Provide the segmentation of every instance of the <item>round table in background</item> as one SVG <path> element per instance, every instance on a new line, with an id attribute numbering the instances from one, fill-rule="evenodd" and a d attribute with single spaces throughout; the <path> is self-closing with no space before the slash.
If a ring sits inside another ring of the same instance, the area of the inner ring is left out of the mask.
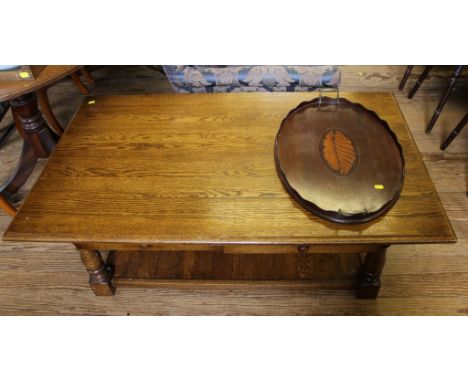
<path id="1" fill-rule="evenodd" d="M 24 184 L 30 175 L 38 158 L 47 158 L 52 152 L 59 137 L 64 132 L 51 110 L 47 97 L 47 87 L 52 84 L 68 76 L 77 76 L 76 72 L 81 69 L 82 65 L 67 65 L 59 66 L 51 65 L 45 67 L 35 80 L 0 80 L 0 101 L 9 101 L 17 130 L 24 141 L 21 158 L 14 172 L 4 184 L 0 186 L 0 194 L 12 195 Z M 41 111 L 38 106 L 39 101 Z"/>

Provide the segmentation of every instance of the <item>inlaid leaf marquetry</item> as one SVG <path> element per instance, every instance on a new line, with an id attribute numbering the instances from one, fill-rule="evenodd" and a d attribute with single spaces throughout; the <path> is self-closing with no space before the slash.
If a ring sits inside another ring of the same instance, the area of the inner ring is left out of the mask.
<path id="1" fill-rule="evenodd" d="M 338 130 L 330 130 L 324 137 L 322 143 L 322 152 L 325 162 L 332 171 L 341 175 L 348 175 L 354 167 L 356 160 L 356 150 L 351 139 L 342 132 Z"/>

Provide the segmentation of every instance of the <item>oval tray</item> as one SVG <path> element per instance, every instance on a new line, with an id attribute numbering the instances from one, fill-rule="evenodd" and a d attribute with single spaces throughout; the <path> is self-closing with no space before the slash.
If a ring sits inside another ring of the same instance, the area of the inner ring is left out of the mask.
<path id="1" fill-rule="evenodd" d="M 338 223 L 364 223 L 376 218 L 389 210 L 398 198 L 402 187 L 404 174 L 404 160 L 401 146 L 386 122 L 374 112 L 344 98 L 321 97 L 302 103 L 290 112 L 282 122 L 275 141 L 275 161 L 278 174 L 284 186 L 294 199 L 306 209 L 325 219 Z"/>

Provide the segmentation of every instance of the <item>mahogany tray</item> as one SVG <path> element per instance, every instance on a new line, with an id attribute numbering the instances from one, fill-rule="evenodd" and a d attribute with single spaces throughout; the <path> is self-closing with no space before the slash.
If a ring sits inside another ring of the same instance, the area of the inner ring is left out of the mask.
<path id="1" fill-rule="evenodd" d="M 275 141 L 275 161 L 278 174 L 285 188 L 296 201 L 306 209 L 323 218 L 336 223 L 363 223 L 374 219 L 388 211 L 398 198 L 403 184 L 404 172 L 404 159 L 401 146 L 388 124 L 375 113 L 362 105 L 351 102 L 344 98 L 321 97 L 300 104 L 288 114 L 282 122 Z"/>

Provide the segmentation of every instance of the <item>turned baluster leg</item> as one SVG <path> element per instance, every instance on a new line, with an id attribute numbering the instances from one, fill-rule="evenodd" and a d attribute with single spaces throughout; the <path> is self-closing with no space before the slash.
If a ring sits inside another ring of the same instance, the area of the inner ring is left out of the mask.
<path id="1" fill-rule="evenodd" d="M 112 283 L 112 268 L 105 263 L 99 251 L 95 250 L 80 249 L 80 255 L 83 263 L 90 276 L 89 283 L 96 296 L 112 296 L 115 292 L 115 288 Z"/>
<path id="2" fill-rule="evenodd" d="M 462 120 L 459 123 L 448 136 L 445 141 L 444 141 L 440 147 L 441 150 L 445 150 L 449 145 L 455 138 L 463 129 L 467 123 L 468 121 L 468 113 L 466 113 Z"/>
<path id="3" fill-rule="evenodd" d="M 434 126 L 444 106 L 452 92 L 453 88 L 463 69 L 463 66 L 457 66 L 457 67 L 450 79 L 446 89 L 428 125 L 426 129 L 426 133 L 429 134 Z"/>
<path id="4" fill-rule="evenodd" d="M 419 78 L 418 79 L 416 83 L 410 91 L 407 97 L 411 99 L 415 94 L 419 88 L 420 86 L 427 76 L 432 68 L 433 67 L 429 65 L 427 66 L 426 66 L 423 72 Z"/>
<path id="5" fill-rule="evenodd" d="M 29 93 L 18 97 L 10 101 L 10 103 L 16 126 L 21 136 L 29 142 L 33 148 L 35 153 L 38 158 L 47 158 L 52 153 L 58 138 L 50 129 L 43 118 L 39 110 L 35 94 Z"/>
<path id="6" fill-rule="evenodd" d="M 387 247 L 382 247 L 379 251 L 367 253 L 365 260 L 360 272 L 359 279 L 359 284 L 357 292 L 357 298 L 376 298 L 378 295 L 381 283 L 380 282 L 380 276 L 385 265 L 386 251 Z"/>
<path id="7" fill-rule="evenodd" d="M 408 65 L 403 77 L 401 81 L 399 86 L 399 90 L 403 90 L 404 87 L 412 71 L 413 67 L 413 65 Z"/>
<path id="8" fill-rule="evenodd" d="M 49 126 L 58 136 L 62 135 L 64 130 L 60 124 L 57 120 L 54 114 L 51 109 L 47 94 L 47 88 L 43 87 L 37 91 L 39 106 Z"/>

